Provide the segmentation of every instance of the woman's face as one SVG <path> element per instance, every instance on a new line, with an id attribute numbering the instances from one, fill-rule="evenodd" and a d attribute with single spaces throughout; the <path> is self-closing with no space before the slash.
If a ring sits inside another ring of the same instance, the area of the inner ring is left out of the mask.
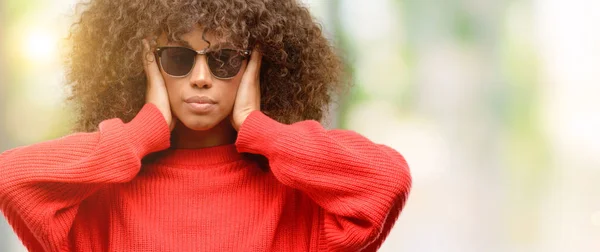
<path id="1" fill-rule="evenodd" d="M 243 62 L 240 71 L 232 79 L 217 79 L 212 75 L 206 60 L 206 55 L 197 55 L 195 65 L 189 74 L 184 77 L 174 77 L 167 74 L 161 67 L 161 72 L 166 85 L 171 108 L 174 116 L 189 129 L 200 131 L 209 130 L 217 125 L 231 114 L 233 106 L 242 75 L 246 68 L 247 61 Z M 194 50 L 199 51 L 208 47 L 210 45 L 203 39 L 203 29 L 198 24 L 194 30 L 183 35 L 182 39 L 186 41 L 189 45 L 184 45 L 172 43 L 168 43 L 165 33 L 158 40 L 158 46 L 179 46 L 190 47 Z M 210 42 L 212 48 L 219 42 L 209 33 L 205 33 L 204 38 Z M 194 97 L 206 100 L 210 100 L 209 104 L 200 104 L 197 102 L 190 102 Z"/>

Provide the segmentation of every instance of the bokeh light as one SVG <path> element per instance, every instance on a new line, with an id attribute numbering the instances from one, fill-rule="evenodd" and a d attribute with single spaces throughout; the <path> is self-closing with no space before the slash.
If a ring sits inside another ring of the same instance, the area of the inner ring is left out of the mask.
<path id="1" fill-rule="evenodd" d="M 55 59 L 58 51 L 57 44 L 57 40 L 56 35 L 48 31 L 37 28 L 30 28 L 30 29 L 26 37 L 23 39 L 24 41 L 22 50 L 27 59 L 33 62 L 42 62 L 42 63 L 51 61 Z"/>

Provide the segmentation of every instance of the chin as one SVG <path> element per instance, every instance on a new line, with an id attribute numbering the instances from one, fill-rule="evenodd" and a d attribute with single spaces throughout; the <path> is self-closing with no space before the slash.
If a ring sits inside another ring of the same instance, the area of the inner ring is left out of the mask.
<path id="1" fill-rule="evenodd" d="M 215 124 L 196 123 L 195 123 L 194 124 L 188 125 L 186 123 L 186 127 L 187 127 L 192 130 L 197 131 L 207 131 L 215 127 Z"/>
<path id="2" fill-rule="evenodd" d="M 197 131 L 206 131 L 211 129 L 215 127 L 218 123 L 211 120 L 200 120 L 197 118 L 195 118 L 191 120 L 182 121 L 182 124 L 186 127 L 192 130 Z"/>

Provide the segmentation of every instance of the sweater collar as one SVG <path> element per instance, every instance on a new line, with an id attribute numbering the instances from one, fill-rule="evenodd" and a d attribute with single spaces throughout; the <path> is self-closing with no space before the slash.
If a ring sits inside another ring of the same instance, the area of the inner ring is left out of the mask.
<path id="1" fill-rule="evenodd" d="M 235 144 L 229 144 L 225 145 L 196 149 L 180 149 L 170 148 L 155 154 L 157 155 L 153 159 L 153 163 L 172 165 L 197 166 L 198 168 L 202 168 L 202 166 L 220 164 L 233 162 L 242 159 L 243 155 L 237 151 Z"/>

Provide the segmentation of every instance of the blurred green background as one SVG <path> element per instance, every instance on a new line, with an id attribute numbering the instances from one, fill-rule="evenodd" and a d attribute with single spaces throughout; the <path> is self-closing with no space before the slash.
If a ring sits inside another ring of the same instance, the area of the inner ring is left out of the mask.
<path id="1" fill-rule="evenodd" d="M 584 0 L 370 0 L 304 0 L 332 40 L 345 52 L 343 56 L 352 74 L 354 88 L 333 107 L 327 125 L 355 130 L 376 142 L 388 145 L 403 153 L 411 166 L 414 182 L 411 195 L 404 212 L 380 251 L 600 251 L 600 53 L 600 1 Z M 72 118 L 63 102 L 66 92 L 58 47 L 72 20 L 74 0 L 2 0 L 0 7 L 0 151 L 59 137 L 68 133 Z M 3 219 L 0 223 L 0 251 L 25 251 Z"/>

